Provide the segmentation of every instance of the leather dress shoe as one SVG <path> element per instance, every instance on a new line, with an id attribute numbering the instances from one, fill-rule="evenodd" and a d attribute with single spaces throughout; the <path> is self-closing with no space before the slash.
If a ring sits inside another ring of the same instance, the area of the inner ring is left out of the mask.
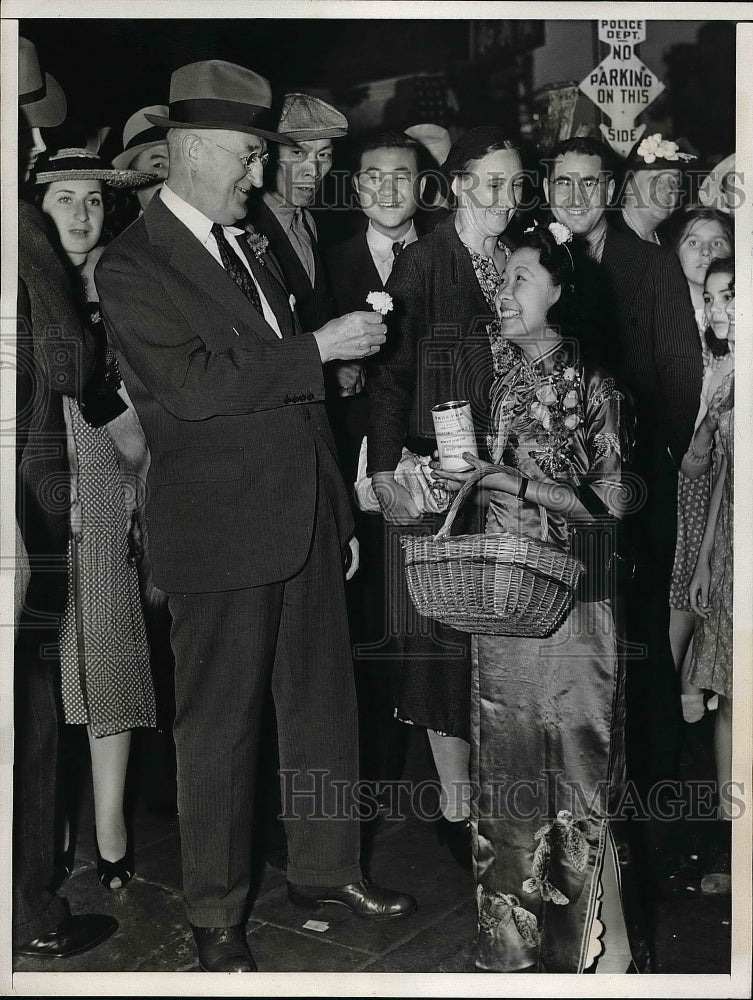
<path id="1" fill-rule="evenodd" d="M 236 973 L 257 971 L 257 967 L 246 942 L 245 925 L 241 924 L 227 927 L 211 928 L 191 926 L 197 948 L 201 970 L 205 972 L 229 972 Z"/>
<path id="2" fill-rule="evenodd" d="M 410 914 L 417 910 L 417 903 L 411 896 L 382 888 L 364 879 L 338 887 L 318 887 L 295 885 L 288 882 L 288 899 L 296 905 L 315 909 L 326 903 L 335 903 L 346 906 L 359 917 L 372 920 L 385 920 Z"/>
<path id="3" fill-rule="evenodd" d="M 15 949 L 18 955 L 46 958 L 62 959 L 83 953 L 97 946 L 111 936 L 119 927 L 118 921 L 111 916 L 96 914 L 72 915 L 68 914 L 53 932 L 40 936 Z"/>

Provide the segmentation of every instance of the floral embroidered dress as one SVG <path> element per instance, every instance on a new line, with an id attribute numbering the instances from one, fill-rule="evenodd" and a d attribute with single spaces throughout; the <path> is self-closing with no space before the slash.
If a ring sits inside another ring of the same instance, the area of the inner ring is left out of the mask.
<path id="1" fill-rule="evenodd" d="M 624 680 L 609 601 L 577 603 L 556 633 L 544 639 L 475 636 L 472 702 L 472 771 L 479 794 L 472 813 L 479 919 L 476 965 L 482 971 L 582 972 L 598 953 L 600 879 L 608 848 L 617 860 L 611 812 L 618 803 L 624 784 Z M 529 365 L 514 346 L 501 342 L 495 352 L 497 375 L 492 386 L 492 424 L 497 433 L 489 443 L 493 461 L 516 467 L 531 480 L 553 479 L 578 488 L 586 478 L 610 512 L 619 515 L 626 496 L 620 473 L 624 434 L 621 425 L 622 396 L 609 376 L 548 355 Z M 546 522 L 551 543 L 568 546 L 567 517 L 550 513 L 544 520 L 538 507 L 504 493 L 491 493 L 486 532 L 509 530 L 542 540 Z"/>

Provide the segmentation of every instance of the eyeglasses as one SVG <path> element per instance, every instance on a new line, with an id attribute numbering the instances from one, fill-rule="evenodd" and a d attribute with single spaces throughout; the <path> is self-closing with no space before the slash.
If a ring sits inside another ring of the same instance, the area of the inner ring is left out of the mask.
<path id="1" fill-rule="evenodd" d="M 237 157 L 241 162 L 247 172 L 258 163 L 265 167 L 269 159 L 269 152 L 260 153 L 255 150 L 245 155 L 242 155 L 219 144 L 205 137 L 201 137 L 213 145 Z"/>

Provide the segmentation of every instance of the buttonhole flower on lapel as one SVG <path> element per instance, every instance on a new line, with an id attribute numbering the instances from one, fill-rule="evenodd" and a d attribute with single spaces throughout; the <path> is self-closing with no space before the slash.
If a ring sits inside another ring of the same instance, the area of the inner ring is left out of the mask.
<path id="1" fill-rule="evenodd" d="M 257 260 L 263 265 L 265 263 L 263 259 L 269 244 L 267 237 L 251 229 L 248 229 L 247 243 Z"/>
<path id="2" fill-rule="evenodd" d="M 374 291 L 369 293 L 366 298 L 366 302 L 371 306 L 374 311 L 378 312 L 383 316 L 393 309 L 393 300 L 389 293 L 383 291 L 381 292 Z"/>

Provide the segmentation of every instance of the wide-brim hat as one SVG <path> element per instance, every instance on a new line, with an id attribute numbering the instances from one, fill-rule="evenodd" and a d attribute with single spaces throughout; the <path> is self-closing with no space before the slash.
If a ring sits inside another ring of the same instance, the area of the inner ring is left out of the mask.
<path id="1" fill-rule="evenodd" d="M 334 107 L 317 97 L 297 92 L 285 94 L 278 124 L 278 131 L 295 142 L 304 141 L 313 141 L 319 139 L 344 137 L 348 131 L 348 122 L 346 117 Z"/>
<path id="2" fill-rule="evenodd" d="M 439 166 L 443 165 L 449 153 L 452 143 L 449 131 L 441 126 L 429 123 L 422 123 L 405 129 L 405 134 L 419 142 L 428 150 Z"/>
<path id="3" fill-rule="evenodd" d="M 156 174 L 141 171 L 116 169 L 108 166 L 97 154 L 83 148 L 65 148 L 55 152 L 42 154 L 37 161 L 34 173 L 34 184 L 43 184 L 65 180 L 100 180 L 107 186 L 120 189 L 133 189 L 154 183 L 160 179 Z"/>
<path id="4" fill-rule="evenodd" d="M 628 155 L 625 167 L 626 171 L 633 172 L 644 170 L 654 171 L 667 169 L 683 171 L 689 162 L 696 159 L 696 155 L 682 149 L 682 141 L 674 140 L 663 137 L 661 133 L 655 133 L 648 136 L 644 136 L 633 148 Z"/>
<path id="5" fill-rule="evenodd" d="M 67 111 L 67 102 L 62 89 L 54 77 L 41 71 L 36 48 L 32 42 L 25 38 L 19 36 L 19 61 L 18 65 L 19 87 L 19 105 L 28 128 L 51 128 L 60 125 L 65 119 Z"/>
<path id="6" fill-rule="evenodd" d="M 169 107 L 162 105 L 144 107 L 132 115 L 125 124 L 123 135 L 123 152 L 114 157 L 112 162 L 114 167 L 118 169 L 125 169 L 129 168 L 138 155 L 143 151 L 167 142 L 166 128 L 151 124 L 147 118 L 147 114 L 164 117 L 169 115 Z"/>
<path id="7" fill-rule="evenodd" d="M 273 118 L 271 113 L 272 93 L 268 81 L 254 72 L 238 65 L 220 60 L 208 60 L 189 64 L 176 70 L 171 77 L 168 111 L 166 115 L 147 113 L 144 117 L 152 124 L 167 128 L 223 129 L 257 135 L 283 144 L 294 144 L 292 140 L 272 130 Z"/>

